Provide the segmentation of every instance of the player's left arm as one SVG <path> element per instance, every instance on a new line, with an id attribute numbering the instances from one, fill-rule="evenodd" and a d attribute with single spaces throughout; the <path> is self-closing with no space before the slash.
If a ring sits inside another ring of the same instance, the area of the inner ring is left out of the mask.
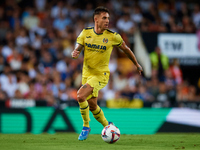
<path id="1" fill-rule="evenodd" d="M 143 70 L 139 63 L 138 63 L 136 58 L 134 54 L 129 47 L 128 47 L 124 41 L 123 41 L 122 45 L 118 47 L 122 50 L 123 50 L 123 51 L 134 64 L 137 68 L 137 70 L 141 76 L 141 73 Z"/>

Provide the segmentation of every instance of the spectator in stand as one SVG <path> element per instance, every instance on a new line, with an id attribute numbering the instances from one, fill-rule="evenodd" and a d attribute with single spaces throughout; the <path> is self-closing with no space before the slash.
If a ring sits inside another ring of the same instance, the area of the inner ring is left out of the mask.
<path id="1" fill-rule="evenodd" d="M 35 5 L 38 11 L 44 11 L 47 1 L 48 0 L 35 0 Z"/>
<path id="2" fill-rule="evenodd" d="M 31 99 L 38 100 L 39 96 L 39 93 L 36 89 L 35 81 L 33 80 L 32 80 L 28 83 L 29 87 L 29 92 L 25 95 L 24 96 L 25 99 Z"/>
<path id="3" fill-rule="evenodd" d="M 16 70 L 20 70 L 22 66 L 22 58 L 23 60 L 22 55 L 17 51 L 15 49 L 11 55 L 7 57 L 7 63 L 10 65 L 11 69 L 15 71 Z"/>
<path id="4" fill-rule="evenodd" d="M 130 16 L 131 15 L 127 13 L 123 15 L 117 22 L 117 28 L 122 31 L 126 33 L 133 33 L 135 25 L 134 24 L 132 20 L 131 22 Z"/>
<path id="5" fill-rule="evenodd" d="M 199 96 L 199 100 L 200 102 L 200 76 L 197 83 L 197 93 L 199 93 L 198 96 Z"/>
<path id="6" fill-rule="evenodd" d="M 38 34 L 36 32 L 33 40 L 31 43 L 33 43 L 31 45 L 33 49 L 34 49 L 36 54 L 41 53 L 39 52 L 42 46 L 42 37 Z"/>
<path id="7" fill-rule="evenodd" d="M 180 10 L 177 10 L 177 12 L 176 17 L 178 22 L 181 23 L 184 16 L 191 16 L 191 13 L 189 9 L 188 8 L 187 4 L 184 2 L 183 3 L 182 1 Z"/>
<path id="8" fill-rule="evenodd" d="M 169 68 L 174 80 L 175 80 L 176 84 L 181 84 L 183 82 L 183 78 L 182 71 L 179 64 L 178 59 L 174 59 L 171 66 L 169 67 L 171 68 Z"/>
<path id="9" fill-rule="evenodd" d="M 166 25 L 168 32 L 177 33 L 175 32 L 180 32 L 180 30 L 181 30 L 179 26 L 177 26 L 175 19 L 175 18 L 172 14 L 170 17 L 169 15 L 169 20 L 166 24 Z"/>
<path id="10" fill-rule="evenodd" d="M 7 92 L 5 92 L 2 90 L 0 90 L 0 101 L 4 101 L 8 99 L 8 97 L 6 93 Z"/>
<path id="11" fill-rule="evenodd" d="M 59 91 L 59 99 L 62 101 L 68 101 L 69 99 L 68 93 L 67 93 L 66 89 L 64 89 L 60 88 Z"/>
<path id="12" fill-rule="evenodd" d="M 170 10 L 169 8 L 171 6 L 167 3 L 163 3 L 163 5 L 162 9 L 159 10 L 159 15 L 161 18 L 163 23 L 167 23 L 169 21 L 170 13 L 171 15 Z"/>
<path id="13" fill-rule="evenodd" d="M 189 16 L 183 16 L 182 21 L 183 30 L 182 28 L 183 31 L 181 32 L 190 33 L 195 33 L 195 29 L 196 31 L 195 26 L 191 20 Z"/>
<path id="14" fill-rule="evenodd" d="M 141 23 L 141 22 L 143 18 L 143 17 L 140 6 L 134 6 L 133 11 L 131 14 L 131 20 L 134 20 L 132 21 L 138 24 Z"/>
<path id="15" fill-rule="evenodd" d="M 46 22 L 52 24 L 52 22 L 48 21 L 50 22 L 46 21 L 45 23 L 45 20 L 41 20 L 43 21 L 40 21 L 38 25 L 34 27 L 30 30 L 30 36 L 31 40 L 34 40 L 35 36 L 40 35 L 38 36 L 44 37 L 46 35 L 47 29 L 46 27 L 45 29 L 45 24 Z"/>
<path id="16" fill-rule="evenodd" d="M 131 99 L 137 91 L 137 86 L 138 86 L 140 82 L 140 78 L 138 82 L 138 78 L 139 78 L 141 77 L 137 76 L 136 72 L 133 72 L 128 79 L 128 87 L 127 87 L 129 90 L 131 97 L 132 95 Z"/>
<path id="17" fill-rule="evenodd" d="M 26 33 L 26 30 L 23 28 L 22 28 L 19 33 L 19 34 L 16 38 L 15 42 L 17 47 L 21 50 L 23 46 L 30 44 L 29 43 L 29 39 Z"/>
<path id="18" fill-rule="evenodd" d="M 160 47 L 157 46 L 154 51 L 155 52 L 151 52 L 150 55 L 150 57 L 152 65 L 152 69 L 155 69 L 158 73 L 158 77 L 160 81 L 164 81 L 165 77 L 164 74 L 165 70 L 169 68 L 169 61 L 167 56 L 162 53 Z"/>
<path id="19" fill-rule="evenodd" d="M 61 75 L 61 76 L 66 74 L 68 67 L 65 61 L 65 55 L 64 57 L 63 53 L 59 52 L 57 56 L 57 57 L 58 62 L 57 60 L 56 65 L 55 68 L 56 66 L 56 71 L 58 71 Z"/>
<path id="20" fill-rule="evenodd" d="M 164 82 L 160 82 L 159 85 L 159 93 L 156 98 L 157 101 L 162 102 L 164 107 L 169 107 L 170 106 L 169 99 L 168 95 L 167 90 L 166 84 Z"/>
<path id="21" fill-rule="evenodd" d="M 4 16 L 5 10 L 2 5 L 0 8 L 0 20 L 2 23 L 5 19 L 5 14 Z"/>
<path id="22" fill-rule="evenodd" d="M 49 48 L 53 42 L 53 41 L 57 39 L 56 30 L 55 30 L 52 28 L 50 28 L 47 32 L 47 33 L 43 38 L 43 42 L 42 40 L 43 46 L 42 48 L 41 46 L 41 50 L 43 48 Z"/>
<path id="23" fill-rule="evenodd" d="M 197 91 L 195 87 L 195 86 L 190 85 L 189 87 L 188 100 L 189 101 L 197 101 L 198 100 L 197 97 L 196 93 Z"/>
<path id="24" fill-rule="evenodd" d="M 147 81 L 147 85 L 146 85 L 148 89 L 146 90 L 155 98 L 158 96 L 159 92 L 159 81 L 157 77 L 152 77 L 151 80 Z"/>
<path id="25" fill-rule="evenodd" d="M 6 15 L 6 13 L 5 8 L 1 7 L 0 8 L 0 41 L 2 38 L 3 40 L 8 30 L 10 30 L 8 19 Z"/>
<path id="26" fill-rule="evenodd" d="M 73 22 L 77 22 L 77 19 L 81 19 L 83 11 L 78 7 L 77 6 L 79 5 L 73 4 L 69 6 L 69 16 Z"/>
<path id="27" fill-rule="evenodd" d="M 15 36 L 12 30 L 8 30 L 7 32 L 6 30 L 6 34 L 2 40 L 2 44 L 7 45 L 8 45 L 8 42 L 11 41 L 15 41 Z"/>
<path id="28" fill-rule="evenodd" d="M 183 83 L 177 85 L 176 88 L 177 93 L 176 97 L 177 101 L 187 101 L 189 96 L 189 85 L 188 81 L 184 80 L 186 81 L 181 82 Z"/>
<path id="29" fill-rule="evenodd" d="M 176 91 L 175 86 L 176 88 L 176 83 L 175 79 L 174 79 L 171 71 L 169 70 L 171 69 L 167 69 L 165 72 L 165 81 L 164 81 L 166 85 L 168 95 L 168 99 L 170 102 L 171 106 L 175 106 L 176 98 Z"/>
<path id="30" fill-rule="evenodd" d="M 156 99 L 147 91 L 147 89 L 145 85 L 139 85 L 138 90 L 138 92 L 134 95 L 134 99 L 139 99 L 143 101 L 144 102 L 152 102 Z"/>
<path id="31" fill-rule="evenodd" d="M 140 24 L 139 25 L 140 30 L 143 32 L 149 32 L 149 22 L 147 18 L 143 18 Z"/>
<path id="32" fill-rule="evenodd" d="M 34 8 L 30 8 L 28 13 L 29 15 L 23 19 L 23 23 L 27 30 L 28 29 L 29 30 L 37 26 L 38 26 L 40 20 L 39 19 L 36 15 L 35 9 Z"/>
<path id="33" fill-rule="evenodd" d="M 195 5 L 194 8 L 192 16 L 193 23 L 195 24 L 197 30 L 198 29 L 200 28 L 200 10 L 199 5 Z"/>
<path id="34" fill-rule="evenodd" d="M 118 74 L 113 76 L 113 78 L 114 86 L 115 90 L 122 92 L 128 85 L 128 80 L 124 74 L 123 73 L 119 71 Z"/>
<path id="35" fill-rule="evenodd" d="M 191 101 L 196 102 L 194 101 L 199 101 L 199 97 L 197 96 L 197 92 L 196 88 L 192 85 L 188 85 L 190 84 L 186 81 L 185 81 L 181 84 L 177 85 L 177 101 Z"/>
<path id="36" fill-rule="evenodd" d="M 68 18 L 61 13 L 60 13 L 58 18 L 55 19 L 53 23 L 53 27 L 58 30 L 62 32 L 63 31 L 67 28 L 65 27 L 68 26 L 72 23 L 71 22 L 70 18 Z"/>
<path id="37" fill-rule="evenodd" d="M 30 92 L 30 88 L 28 84 L 30 79 L 27 75 L 23 73 L 19 73 L 18 78 L 19 78 L 18 85 L 18 89 L 17 93 L 19 91 L 20 92 L 22 97 L 26 97 L 24 96 L 26 95 Z"/>
<path id="38" fill-rule="evenodd" d="M 19 8 L 15 8 L 14 10 L 13 17 L 12 15 L 9 19 L 9 23 L 12 29 L 14 29 L 17 25 L 21 25 L 22 24 L 22 20 L 20 16 L 20 9 Z"/>
<path id="39" fill-rule="evenodd" d="M 141 0 L 138 2 L 140 6 L 142 9 L 143 11 L 144 9 L 144 12 L 148 11 L 149 7 L 149 6 L 153 4 L 153 1 L 143 0 Z"/>
<path id="40" fill-rule="evenodd" d="M 148 22 L 155 23 L 157 17 L 158 19 L 159 16 L 158 11 L 155 5 L 154 4 L 150 4 L 148 7 L 148 11 L 145 11 L 144 14 L 144 18 L 146 18 Z"/>
<path id="41" fill-rule="evenodd" d="M 48 70 L 51 71 L 48 69 L 52 69 L 54 65 L 54 62 L 52 56 L 49 52 L 43 52 L 42 57 L 44 58 L 41 60 L 42 68 L 43 66 L 45 70 L 43 70 L 48 72 Z"/>
<path id="42" fill-rule="evenodd" d="M 86 8 L 83 12 L 83 18 L 87 20 L 93 16 L 93 7 L 92 2 L 91 4 L 90 2 L 86 4 Z"/>
<path id="43" fill-rule="evenodd" d="M 51 89 L 53 93 L 54 97 L 58 98 L 60 93 L 59 94 L 60 89 L 65 90 L 66 88 L 66 86 L 63 81 L 62 82 L 58 72 L 56 73 L 57 75 L 53 77 L 53 84 L 51 86 L 52 89 Z"/>
<path id="44" fill-rule="evenodd" d="M 72 28 L 68 28 L 70 29 L 67 29 L 67 37 L 63 39 L 61 44 L 62 44 L 64 50 L 63 51 L 63 52 L 66 57 L 70 57 L 71 56 L 71 52 L 73 51 L 75 43 L 75 32 Z"/>
<path id="45" fill-rule="evenodd" d="M 50 106 L 54 106 L 56 101 L 55 97 L 53 95 L 53 91 L 52 93 L 50 86 L 51 88 L 50 83 L 45 83 L 43 84 L 42 85 L 42 92 L 40 93 L 41 95 L 40 94 L 40 99 L 46 100 L 47 101 L 47 105 Z"/>
<path id="46" fill-rule="evenodd" d="M 85 24 L 85 27 L 93 27 L 94 26 L 94 22 L 93 19 L 90 18 L 89 21 L 88 20 Z"/>
<path id="47" fill-rule="evenodd" d="M 117 62 L 117 56 L 116 51 L 113 51 L 111 54 L 111 55 L 109 63 L 110 74 L 112 75 L 116 72 L 118 63 Z"/>
<path id="48" fill-rule="evenodd" d="M 112 100 L 116 98 L 117 98 L 116 95 L 116 90 L 114 90 L 113 82 L 112 77 L 111 79 L 102 91 L 103 91 L 103 99 L 107 101 L 108 100 Z"/>
<path id="49" fill-rule="evenodd" d="M 68 12 L 68 10 L 65 6 L 65 4 L 63 0 L 59 0 L 57 3 L 57 5 L 53 6 L 51 9 L 51 17 L 54 18 L 54 19 L 59 17 L 60 13 L 61 13 L 65 16 L 67 16 Z"/>
<path id="50" fill-rule="evenodd" d="M 78 20 L 75 28 L 76 28 L 75 33 L 75 37 L 76 37 L 81 33 L 82 29 L 86 28 L 85 27 L 85 21 L 83 19 L 79 19 L 81 20 Z"/>
<path id="51" fill-rule="evenodd" d="M 13 79 L 17 77 L 12 73 L 10 73 L 12 72 L 8 73 L 7 78 L 7 82 L 4 84 L 2 84 L 2 90 L 6 92 L 6 94 L 10 97 L 8 98 L 13 98 L 15 96 L 15 92 L 18 88 L 18 86 L 16 81 L 17 80 Z"/>
<path id="52" fill-rule="evenodd" d="M 9 40 L 11 41 L 7 41 L 8 44 L 4 46 L 3 47 L 1 51 L 1 53 L 6 60 L 8 56 L 12 55 L 13 51 L 17 50 L 15 48 L 15 46 L 14 41 Z"/>
<path id="53" fill-rule="evenodd" d="M 0 74 L 2 74 L 5 67 L 5 61 L 2 55 L 0 55 Z"/>

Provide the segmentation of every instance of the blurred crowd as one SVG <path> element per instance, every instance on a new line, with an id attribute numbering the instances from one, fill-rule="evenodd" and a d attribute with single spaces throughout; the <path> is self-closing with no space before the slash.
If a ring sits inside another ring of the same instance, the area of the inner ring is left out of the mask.
<path id="1" fill-rule="evenodd" d="M 199 29 L 200 23 L 200 13 L 199 4 L 194 2 L 188 3 L 172 0 L 167 1 L 163 0 L 152 1 L 144 0 L 136 1 L 128 0 L 124 2 L 120 0 L 99 0 L 95 1 L 89 0 L 14 0 L 6 0 L 0 2 L 0 100 L 6 100 L 11 98 L 18 99 L 25 99 L 46 100 L 50 106 L 54 106 L 57 100 L 65 101 L 72 100 L 76 100 L 76 95 L 77 91 L 81 85 L 81 75 L 83 59 L 83 53 L 75 60 L 70 57 L 76 43 L 76 39 L 84 27 L 94 26 L 92 15 L 95 7 L 100 6 L 106 6 L 110 11 L 110 23 L 109 28 L 114 31 L 119 32 L 128 46 L 133 47 L 133 39 L 134 31 L 138 28 L 144 32 L 181 32 L 194 33 Z M 154 53 L 150 54 L 152 62 L 152 76 L 149 80 L 143 76 L 139 76 L 133 64 L 129 65 L 127 71 L 123 70 L 128 66 L 123 66 L 124 55 L 119 49 L 114 48 L 109 65 L 111 72 L 109 84 L 99 93 L 99 100 L 107 100 L 120 98 L 131 99 L 138 99 L 149 102 L 158 101 L 172 104 L 178 101 L 200 101 L 200 96 L 197 92 L 197 88 L 184 80 L 181 69 L 176 59 L 170 65 L 167 57 L 164 63 L 159 60 L 162 58 L 157 46 Z M 155 55 L 157 55 L 158 60 L 155 60 Z"/>

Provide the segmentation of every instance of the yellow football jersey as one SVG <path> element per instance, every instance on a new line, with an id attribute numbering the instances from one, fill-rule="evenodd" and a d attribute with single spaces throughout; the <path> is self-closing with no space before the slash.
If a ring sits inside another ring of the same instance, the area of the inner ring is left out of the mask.
<path id="1" fill-rule="evenodd" d="M 87 77 L 94 74 L 98 74 L 106 72 L 110 72 L 108 67 L 111 53 L 113 49 L 113 46 L 121 46 L 121 45 L 123 42 L 123 40 L 119 34 L 115 32 L 113 32 L 107 29 L 101 34 L 97 34 L 94 29 L 94 27 L 90 27 L 83 29 L 83 30 L 80 34 L 77 39 L 77 43 L 78 43 L 84 46 L 84 54 L 83 73 L 83 77 Z"/>

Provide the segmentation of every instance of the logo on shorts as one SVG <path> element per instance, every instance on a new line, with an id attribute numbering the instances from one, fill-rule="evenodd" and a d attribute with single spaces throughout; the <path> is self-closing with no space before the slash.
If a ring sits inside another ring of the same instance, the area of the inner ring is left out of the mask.
<path id="1" fill-rule="evenodd" d="M 104 38 L 103 41 L 103 43 L 108 43 L 108 39 L 106 38 Z"/>

